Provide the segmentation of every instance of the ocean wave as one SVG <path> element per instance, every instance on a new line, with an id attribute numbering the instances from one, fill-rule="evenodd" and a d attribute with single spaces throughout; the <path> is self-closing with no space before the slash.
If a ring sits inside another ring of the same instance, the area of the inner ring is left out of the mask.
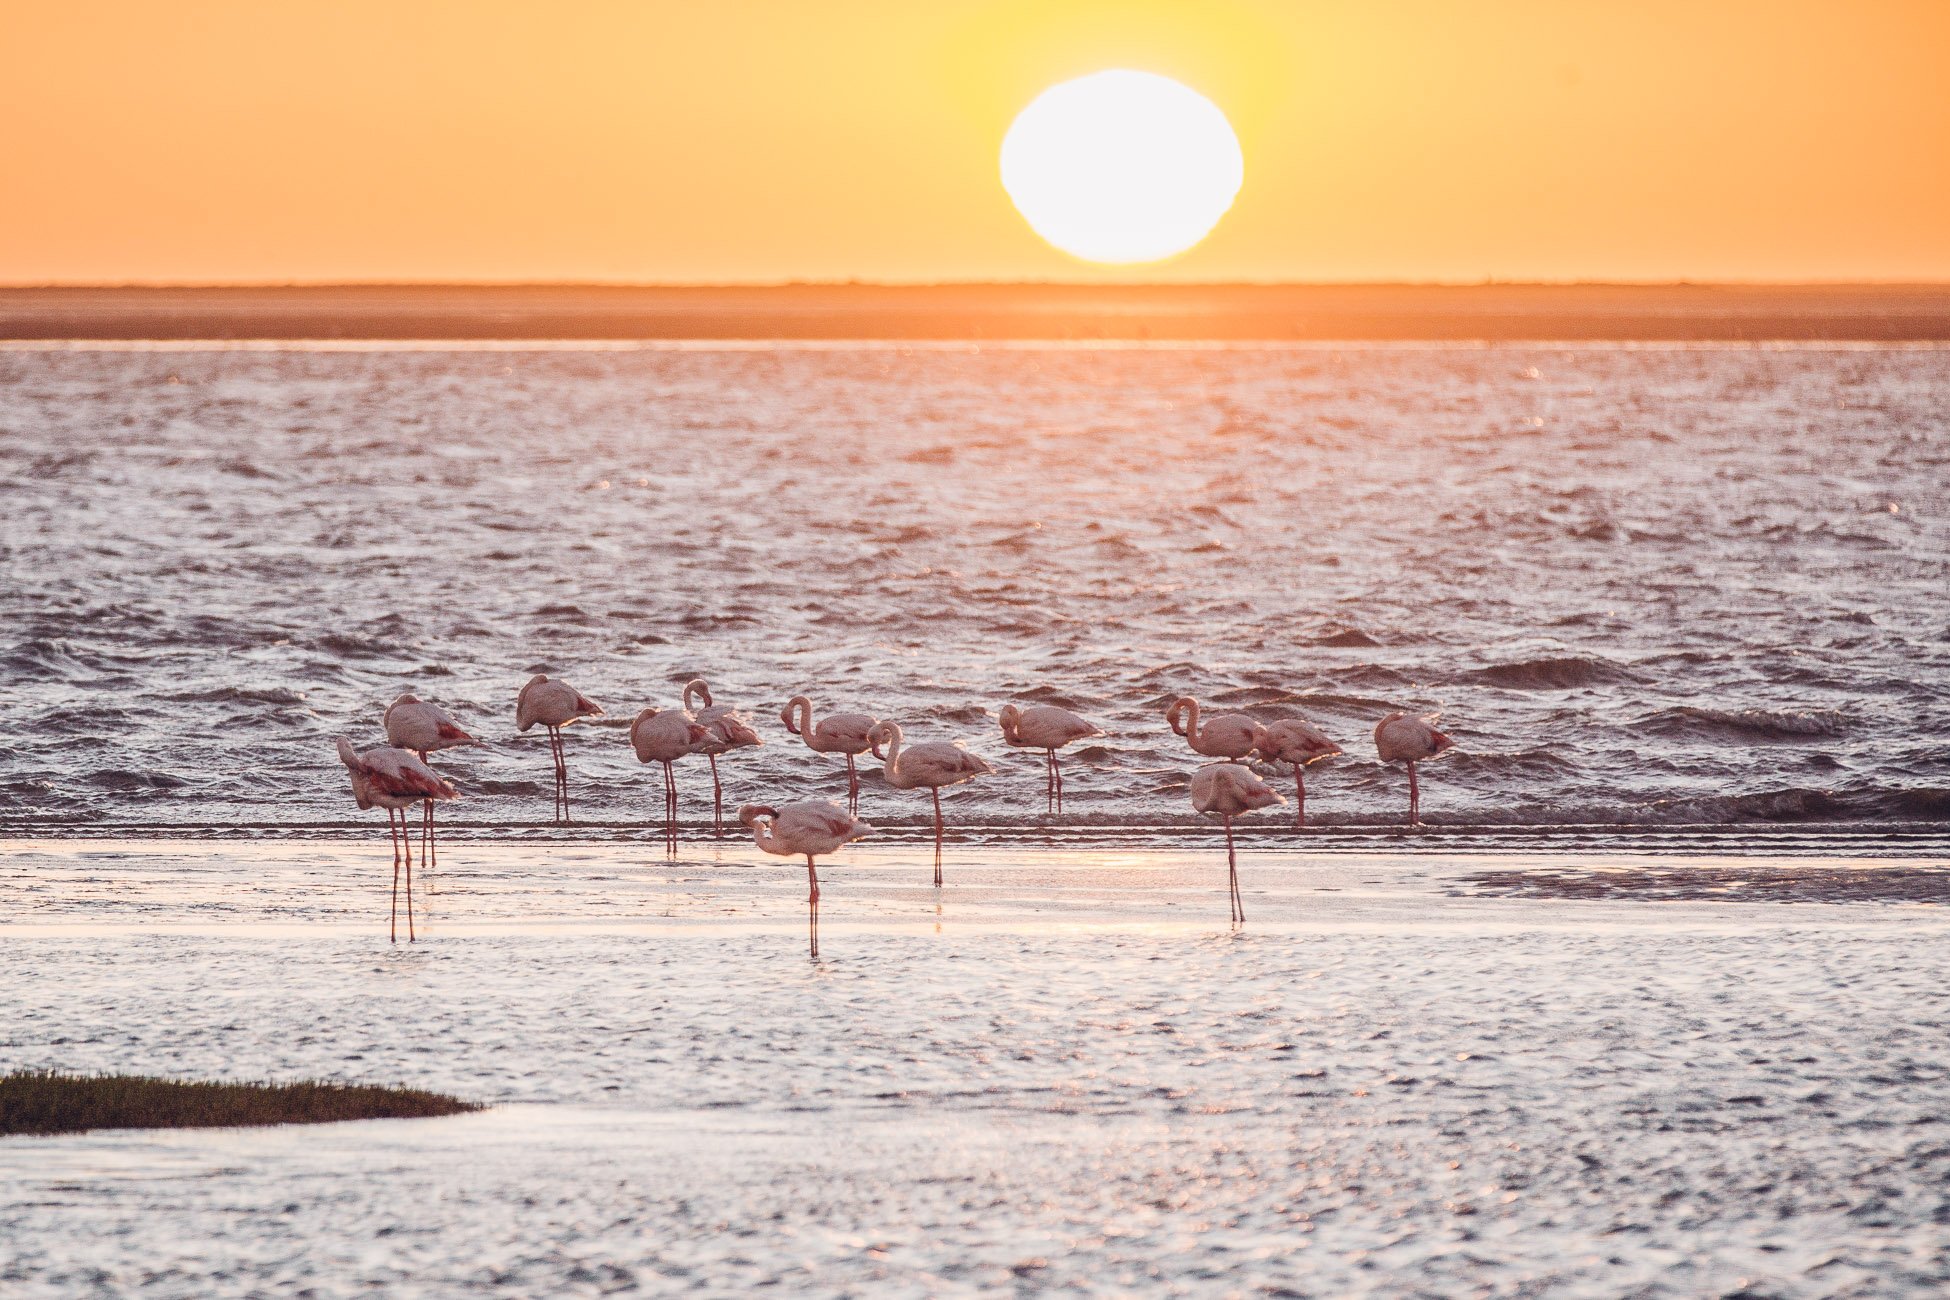
<path id="1" fill-rule="evenodd" d="M 1640 683 L 1645 681 L 1640 675 L 1618 664 L 1600 658 L 1571 656 L 1547 656 L 1491 666 L 1460 675 L 1461 680 L 1509 690 L 1566 690 L 1592 686 Z"/>
<path id="2" fill-rule="evenodd" d="M 1680 706 L 1651 713 L 1633 724 L 1635 729 L 1663 737 L 1727 740 L 1745 743 L 1762 742 L 1800 742 L 1841 737 L 1850 733 L 1849 717 L 1836 710 L 1787 710 L 1751 709 L 1728 710 L 1701 706 Z"/>

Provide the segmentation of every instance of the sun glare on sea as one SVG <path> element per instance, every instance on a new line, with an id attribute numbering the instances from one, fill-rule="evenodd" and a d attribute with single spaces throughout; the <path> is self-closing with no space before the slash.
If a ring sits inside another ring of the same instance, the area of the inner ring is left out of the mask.
<path id="1" fill-rule="evenodd" d="M 1086 260 L 1114 265 L 1155 261 L 1186 251 L 1205 237 L 1230 207 L 1243 181 L 1243 155 L 1237 138 L 1221 109 L 1197 92 L 1164 76 L 1131 70 L 1110 70 L 1063 82 L 1045 91 L 1019 113 L 1003 140 L 1000 159 L 1002 184 L 1029 225 L 1054 247 Z"/>

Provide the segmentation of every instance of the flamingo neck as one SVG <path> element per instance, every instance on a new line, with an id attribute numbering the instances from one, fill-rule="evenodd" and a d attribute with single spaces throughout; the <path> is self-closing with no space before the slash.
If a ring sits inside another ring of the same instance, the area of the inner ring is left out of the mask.
<path id="1" fill-rule="evenodd" d="M 788 727 L 809 741 L 813 733 L 812 716 L 812 707 L 809 700 L 803 697 L 795 697 L 787 705 Z M 795 729 L 791 720 L 797 718 L 798 724 Z"/>
<path id="2" fill-rule="evenodd" d="M 1195 748 L 1200 739 L 1199 727 L 1200 707 L 1196 699 L 1187 699 L 1183 710 L 1184 734 L 1190 744 Z"/>
<path id="3" fill-rule="evenodd" d="M 888 738 L 884 745 L 883 763 L 888 773 L 897 773 L 899 752 L 903 741 L 903 736 L 898 724 L 888 723 Z"/>

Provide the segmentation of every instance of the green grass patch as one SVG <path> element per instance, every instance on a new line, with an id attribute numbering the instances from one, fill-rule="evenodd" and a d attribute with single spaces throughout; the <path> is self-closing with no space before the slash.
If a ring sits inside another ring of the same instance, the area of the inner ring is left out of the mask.
<path id="1" fill-rule="evenodd" d="M 413 1089 L 312 1082 L 286 1084 L 177 1081 L 153 1077 L 110 1075 L 86 1076 L 23 1070 L 0 1076 L 0 1135 L 69 1133 L 102 1128 L 188 1128 L 320 1123 L 382 1118 L 424 1118 L 478 1111 L 483 1106 L 441 1094 Z"/>

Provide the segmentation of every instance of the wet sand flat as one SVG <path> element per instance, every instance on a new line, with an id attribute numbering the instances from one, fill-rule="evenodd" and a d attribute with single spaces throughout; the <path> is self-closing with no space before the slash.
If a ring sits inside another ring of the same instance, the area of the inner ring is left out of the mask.
<path id="1" fill-rule="evenodd" d="M 1941 860 L 1379 852 L 1319 855 L 1256 846 L 1241 858 L 1249 925 L 1225 926 L 1223 855 L 1210 844 L 1101 850 L 950 844 L 943 891 L 930 888 L 927 845 L 864 845 L 823 870 L 822 961 L 806 957 L 803 870 L 735 844 L 690 846 L 671 864 L 654 845 L 454 843 L 431 882 L 420 944 L 385 944 L 385 843 L 94 840 L 0 845 L 0 1067 L 117 1068 L 190 1076 L 360 1079 L 432 1087 L 495 1104 L 474 1118 L 249 1132 L 108 1134 L 0 1143 L 0 1289 L 10 1295 L 426 1292 L 516 1295 L 785 1287 L 796 1293 L 964 1294 L 986 1289 L 1308 1294 L 1873 1295 L 1935 1291 L 1949 1281 L 1945 909 L 1860 888 L 1891 873 L 1934 874 Z M 1651 871 L 1702 880 L 1699 896 L 1510 896 L 1482 880 Z M 1728 891 L 1729 872 L 1806 881 L 1798 903 Z"/>

